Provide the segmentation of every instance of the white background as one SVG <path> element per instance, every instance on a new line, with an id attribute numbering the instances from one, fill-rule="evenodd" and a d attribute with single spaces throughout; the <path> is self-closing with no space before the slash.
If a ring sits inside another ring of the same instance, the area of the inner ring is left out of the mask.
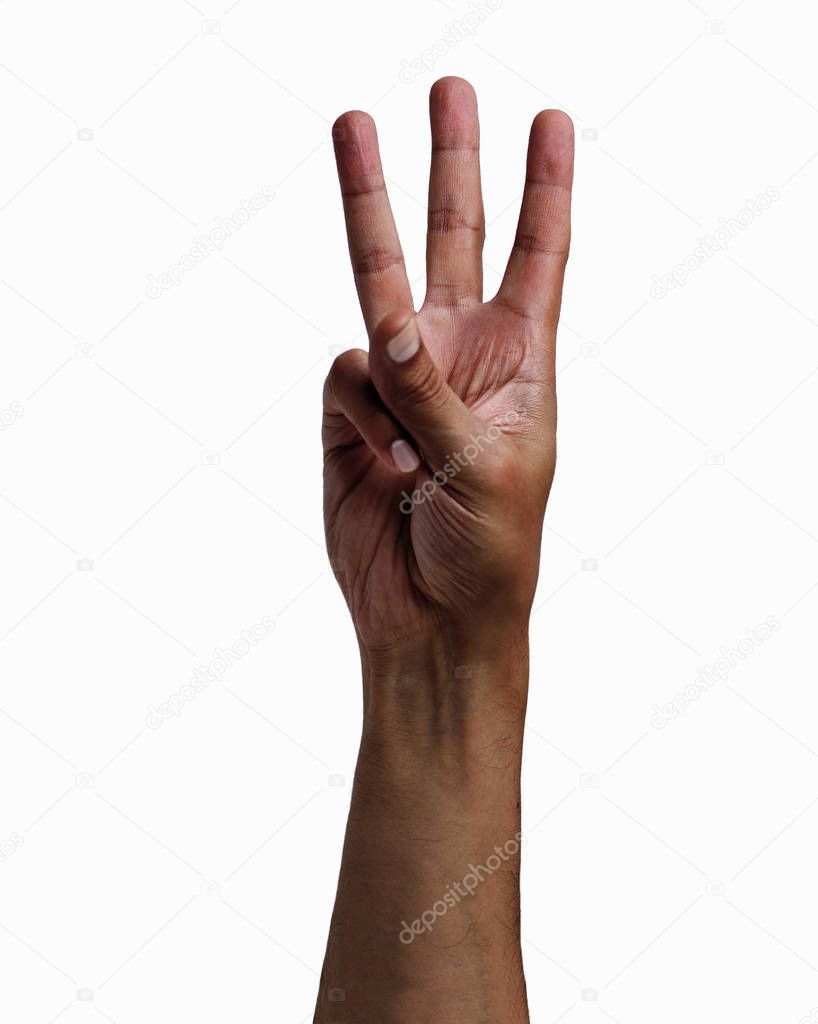
<path id="1" fill-rule="evenodd" d="M 814 639 L 818 575 L 818 493 L 814 477 L 818 344 L 814 246 L 818 101 L 811 10 L 793 0 L 592 0 L 551 4 L 506 0 L 457 45 L 435 45 L 470 9 L 456 1 L 268 5 L 259 0 L 121 3 L 3 1 L 0 10 L 0 574 L 0 913 L 0 1017 L 15 1024 L 266 1021 L 295 1024 L 310 1020 L 335 883 L 359 728 L 359 676 L 353 634 L 322 548 L 319 393 L 334 352 L 362 342 L 328 135 L 335 115 L 356 106 L 376 115 L 393 203 L 418 301 L 423 293 L 428 88 L 440 74 L 465 75 L 480 95 L 487 221 L 487 295 L 495 290 L 515 228 L 529 122 L 539 108 L 560 105 L 574 116 L 578 136 L 573 249 L 559 343 L 560 451 L 532 629 L 533 676 L 525 765 L 524 939 L 533 1018 L 539 1022 L 797 1022 L 818 1005 L 817 854 L 818 790 Z M 276 628 L 160 729 L 147 728 L 145 716 L 266 615 Z M 770 615 L 781 627 L 664 729 L 653 728 L 651 714 Z M 145 287 L 265 185 L 276 197 L 157 299 Z M 650 287 L 768 188 L 780 196 L 663 298 Z M 429 67 L 407 83 L 400 70 L 425 51 Z"/>

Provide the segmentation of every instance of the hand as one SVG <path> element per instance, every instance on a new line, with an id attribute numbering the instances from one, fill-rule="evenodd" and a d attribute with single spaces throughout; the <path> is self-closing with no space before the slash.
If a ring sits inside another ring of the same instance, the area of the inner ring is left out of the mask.
<path id="1" fill-rule="evenodd" d="M 515 242 L 500 289 L 493 300 L 482 302 L 482 247 L 485 234 L 478 152 L 479 134 L 475 93 L 466 81 L 449 77 L 434 84 L 430 98 L 432 142 L 427 249 L 426 299 L 416 315 L 384 183 L 374 122 L 365 112 L 348 112 L 337 120 L 333 132 L 353 270 L 370 343 L 370 351 L 350 350 L 337 357 L 325 385 L 323 427 L 326 531 L 330 555 L 365 651 L 388 651 L 440 631 L 501 632 L 509 622 L 526 624 L 537 580 L 542 519 L 555 467 L 555 340 L 570 233 L 570 194 L 573 172 L 573 126 L 567 115 L 550 109 L 537 115 L 531 129 L 523 200 Z"/>

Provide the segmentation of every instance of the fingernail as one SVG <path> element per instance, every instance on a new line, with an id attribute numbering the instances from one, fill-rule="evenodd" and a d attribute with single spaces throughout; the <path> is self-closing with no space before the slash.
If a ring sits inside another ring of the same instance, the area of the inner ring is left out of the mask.
<path id="1" fill-rule="evenodd" d="M 400 472 L 406 473 L 415 471 L 420 466 L 420 458 L 409 443 L 404 440 L 397 440 L 392 443 L 390 450 L 395 465 Z"/>
<path id="2" fill-rule="evenodd" d="M 419 350 L 420 340 L 414 318 L 393 338 L 386 345 L 388 355 L 394 362 L 401 363 L 409 360 Z"/>

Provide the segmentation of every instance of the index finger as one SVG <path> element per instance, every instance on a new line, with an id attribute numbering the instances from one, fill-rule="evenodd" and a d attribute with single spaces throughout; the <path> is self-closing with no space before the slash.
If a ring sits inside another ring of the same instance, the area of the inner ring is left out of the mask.
<path id="1" fill-rule="evenodd" d="M 414 308 L 402 252 L 384 181 L 375 125 L 370 115 L 360 111 L 350 111 L 338 118 L 332 130 L 339 180 L 342 194 L 351 262 L 363 316 L 369 335 L 390 310 L 400 307 Z"/>

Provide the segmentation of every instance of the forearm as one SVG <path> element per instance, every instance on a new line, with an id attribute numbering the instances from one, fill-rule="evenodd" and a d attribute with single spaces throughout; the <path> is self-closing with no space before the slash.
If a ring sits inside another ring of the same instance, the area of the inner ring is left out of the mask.
<path id="1" fill-rule="evenodd" d="M 520 765 L 528 670 L 525 628 L 498 630 L 495 639 L 461 642 L 439 637 L 395 656 L 364 656 L 364 726 L 338 889 L 316 1015 L 318 1024 L 400 1024 L 432 1019 L 441 1024 L 513 1024 L 528 1021 L 519 941 Z"/>

